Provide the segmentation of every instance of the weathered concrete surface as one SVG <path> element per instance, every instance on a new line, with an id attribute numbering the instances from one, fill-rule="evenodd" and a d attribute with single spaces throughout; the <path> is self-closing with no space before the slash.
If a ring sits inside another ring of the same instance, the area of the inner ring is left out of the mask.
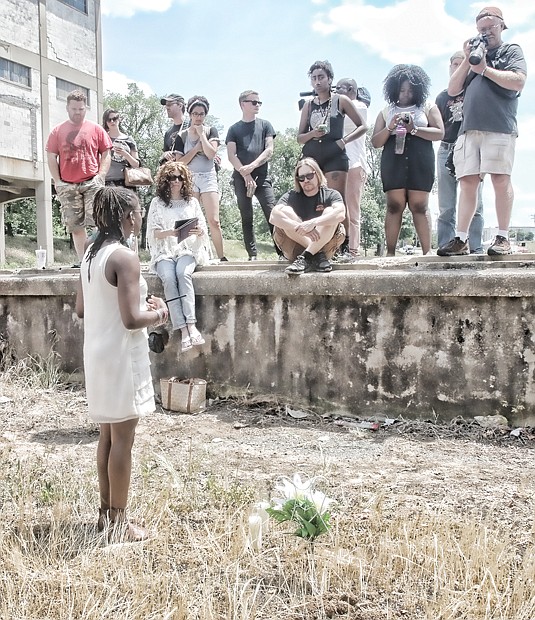
<path id="1" fill-rule="evenodd" d="M 436 258 L 376 259 L 336 268 L 331 274 L 307 274 L 291 279 L 283 273 L 283 265 L 266 263 L 206 267 L 195 274 L 199 326 L 207 342 L 205 346 L 181 355 L 179 337 L 173 336 L 163 355 L 153 355 L 153 376 L 204 376 L 212 385 L 249 386 L 254 392 L 275 393 L 320 409 L 363 415 L 375 414 L 449 418 L 453 416 L 502 413 L 517 425 L 535 424 L 535 327 L 533 322 L 535 255 L 523 255 L 496 261 L 485 257 L 445 260 Z M 82 326 L 74 312 L 74 292 L 78 274 L 73 270 L 37 272 L 0 273 L 0 330 L 19 354 L 32 353 L 47 354 L 53 345 L 68 372 L 81 368 Z M 162 293 L 158 279 L 146 274 L 151 292 Z"/>

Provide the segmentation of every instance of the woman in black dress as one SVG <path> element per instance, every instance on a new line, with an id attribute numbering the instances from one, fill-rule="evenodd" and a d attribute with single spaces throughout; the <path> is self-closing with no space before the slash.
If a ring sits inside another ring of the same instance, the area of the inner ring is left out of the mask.
<path id="1" fill-rule="evenodd" d="M 385 224 L 387 256 L 394 256 L 402 221 L 403 213 L 407 205 L 412 215 L 415 228 L 419 238 L 423 254 L 429 253 L 431 246 L 431 220 L 428 205 L 429 197 L 434 181 L 435 159 L 432 142 L 443 139 L 444 131 L 443 122 L 437 106 L 426 102 L 429 93 L 430 79 L 420 66 L 403 64 L 394 66 L 384 80 L 384 95 L 388 105 L 379 114 L 376 120 L 371 144 L 377 148 L 384 147 L 381 158 L 381 177 L 387 201 L 387 210 Z M 399 126 L 398 132 L 405 133 L 402 152 L 396 154 L 396 131 Z"/>

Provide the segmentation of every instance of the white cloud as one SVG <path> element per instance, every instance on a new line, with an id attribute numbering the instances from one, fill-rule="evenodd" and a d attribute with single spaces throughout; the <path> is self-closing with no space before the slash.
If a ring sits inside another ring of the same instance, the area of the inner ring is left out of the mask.
<path id="1" fill-rule="evenodd" d="M 363 0 L 356 0 L 339 6 L 317 17 L 313 24 L 313 29 L 323 35 L 344 34 L 368 49 L 370 53 L 380 56 L 383 60 L 393 63 L 412 63 L 421 64 L 426 57 L 439 57 L 451 50 L 452 40 L 460 41 L 474 34 L 475 28 L 470 28 L 446 13 L 443 0 L 404 0 L 391 6 L 381 8 L 366 4 Z"/>
<path id="2" fill-rule="evenodd" d="M 139 82 L 120 73 L 112 71 L 103 71 L 103 82 L 104 90 L 126 95 L 128 92 L 128 83 L 136 83 L 139 88 L 147 95 L 152 95 L 154 92 L 150 85 L 144 82 Z"/>
<path id="3" fill-rule="evenodd" d="M 138 13 L 145 12 L 166 12 L 174 4 L 185 4 L 190 0 L 150 0 L 150 3 L 146 0 L 102 0 L 102 14 L 106 16 L 115 17 L 129 18 Z"/>
<path id="4" fill-rule="evenodd" d="M 339 34 L 345 35 L 368 49 L 369 53 L 380 56 L 383 60 L 393 63 L 413 63 L 421 65 L 428 59 L 441 57 L 451 52 L 453 40 L 456 47 L 464 40 L 476 34 L 474 19 L 476 14 L 487 3 L 483 2 L 474 3 L 465 13 L 472 17 L 464 22 L 447 14 L 445 7 L 445 0 L 403 0 L 390 6 L 378 7 L 368 4 L 363 0 L 350 0 L 316 16 L 312 26 L 314 31 L 324 36 Z M 535 2 L 527 6 L 525 0 L 513 1 L 506 5 L 500 4 L 509 27 L 525 26 L 528 20 L 535 15 Z M 524 33 L 526 47 L 533 49 L 533 38 Z M 522 45 L 519 36 L 515 36 L 515 40 Z"/>
<path id="5" fill-rule="evenodd" d="M 528 152 L 533 153 L 534 149 L 533 138 L 533 133 L 531 129 L 535 124 L 535 116 L 524 114 L 518 114 L 517 120 L 519 131 L 519 135 L 517 139 L 515 149 L 516 153 L 521 152 Z M 519 104 L 522 108 L 526 107 L 526 102 L 519 98 Z"/>

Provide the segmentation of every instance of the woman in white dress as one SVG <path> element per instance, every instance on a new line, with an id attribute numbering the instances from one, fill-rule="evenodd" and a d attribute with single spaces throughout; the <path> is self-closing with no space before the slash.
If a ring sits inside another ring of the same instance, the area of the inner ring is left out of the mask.
<path id="1" fill-rule="evenodd" d="M 195 297 L 192 276 L 197 265 L 204 265 L 208 263 L 210 256 L 208 231 L 206 221 L 199 203 L 193 194 L 193 183 L 191 174 L 187 166 L 180 162 L 168 162 L 159 169 L 156 179 L 156 196 L 151 203 L 147 223 L 147 239 L 151 254 L 151 270 L 159 276 L 162 282 L 172 324 L 173 330 L 181 332 L 181 352 L 189 351 L 194 346 L 204 345 L 205 341 L 196 326 Z M 196 219 L 196 223 L 182 239 L 180 231 L 175 227 L 175 222 Z"/>
<path id="2" fill-rule="evenodd" d="M 77 316 L 84 319 L 84 367 L 89 416 L 100 425 L 100 436 L 97 451 L 97 465 L 100 495 L 98 528 L 101 532 L 110 524 L 113 535 L 117 538 L 130 541 L 144 540 L 148 534 L 146 529 L 127 521 L 126 512 L 131 472 L 131 450 L 139 417 L 153 412 L 155 407 L 146 330 L 147 326 L 165 323 L 168 314 L 165 302 L 161 299 L 147 295 L 147 285 L 140 272 L 140 264 L 137 254 L 124 245 L 131 234 L 138 236 L 144 213 L 134 192 L 123 187 L 107 186 L 97 191 L 94 201 L 94 218 L 98 233 L 93 243 L 88 246 L 82 261 L 76 305 Z"/>

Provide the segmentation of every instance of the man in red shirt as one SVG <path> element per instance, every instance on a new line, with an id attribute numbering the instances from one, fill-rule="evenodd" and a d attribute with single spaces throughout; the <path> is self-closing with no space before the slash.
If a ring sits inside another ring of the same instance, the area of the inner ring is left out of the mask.
<path id="1" fill-rule="evenodd" d="M 86 227 L 93 227 L 93 199 L 97 190 L 104 185 L 104 181 L 110 166 L 112 141 L 103 127 L 85 119 L 86 109 L 86 96 L 83 92 L 75 90 L 68 94 L 66 110 L 70 119 L 55 127 L 49 135 L 46 147 L 48 165 L 61 206 L 63 223 L 72 235 L 78 258 L 82 258 L 87 237 Z"/>

